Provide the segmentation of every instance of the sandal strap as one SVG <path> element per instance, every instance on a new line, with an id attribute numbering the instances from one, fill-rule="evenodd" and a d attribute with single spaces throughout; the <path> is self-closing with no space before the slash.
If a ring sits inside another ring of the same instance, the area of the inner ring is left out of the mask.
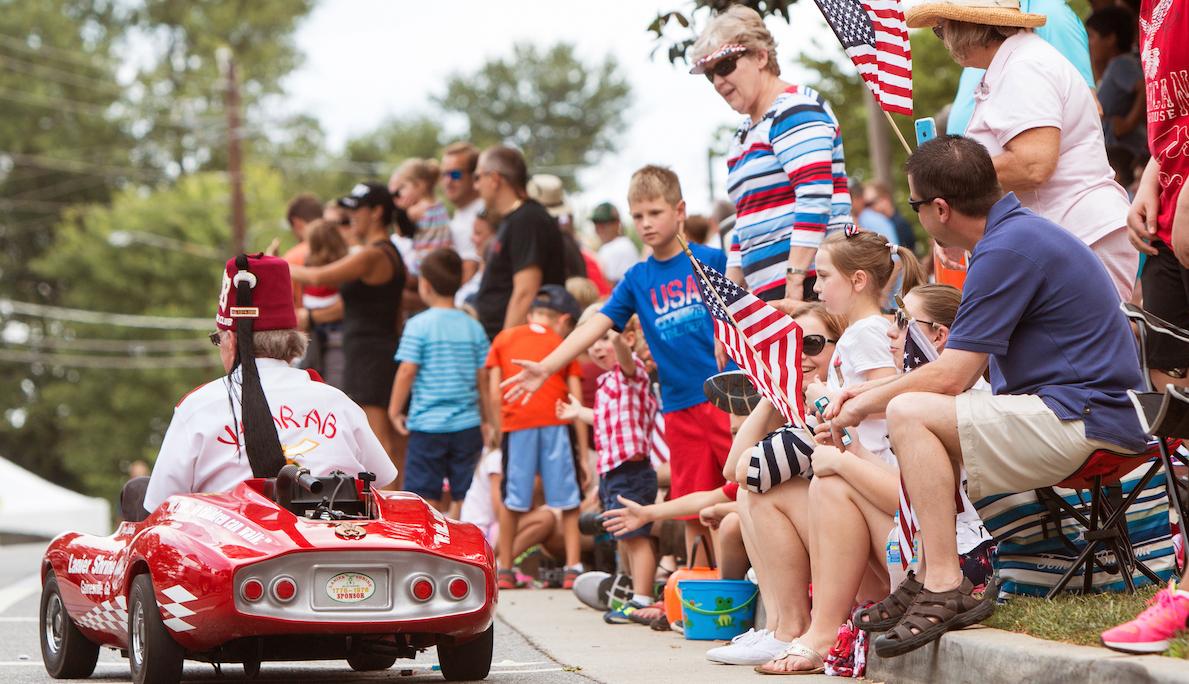
<path id="1" fill-rule="evenodd" d="M 915 579 L 915 573 L 911 570 L 906 577 L 889 596 L 859 612 L 860 618 L 867 618 L 866 622 L 873 622 L 891 619 L 899 615 L 903 615 L 923 588 L 922 584 Z"/>
<path id="2" fill-rule="evenodd" d="M 977 606 L 982 601 L 972 595 L 973 588 L 968 580 L 964 579 L 961 585 L 956 589 L 944 592 L 933 592 L 926 589 L 922 589 L 899 623 L 891 630 L 885 634 L 884 639 L 899 641 L 916 636 L 913 630 L 920 632 L 933 627 Z"/>
<path id="3" fill-rule="evenodd" d="M 824 658 L 814 650 L 806 646 L 797 640 L 792 640 L 780 655 L 776 659 L 783 659 L 787 657 L 794 656 L 802 658 L 811 664 L 813 670 L 824 666 Z"/>

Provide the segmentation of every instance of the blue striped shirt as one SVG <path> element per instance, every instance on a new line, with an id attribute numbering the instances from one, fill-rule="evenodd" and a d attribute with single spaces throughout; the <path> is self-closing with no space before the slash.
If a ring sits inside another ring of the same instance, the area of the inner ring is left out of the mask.
<path id="1" fill-rule="evenodd" d="M 477 374 L 483 367 L 490 346 L 482 325 L 458 309 L 431 308 L 410 318 L 405 326 L 395 358 L 399 361 L 417 364 L 419 369 L 413 387 L 407 425 L 410 430 L 431 433 L 455 432 L 476 427 L 481 423 Z"/>
<path id="2" fill-rule="evenodd" d="M 728 156 L 728 192 L 736 206 L 736 221 L 726 265 L 742 268 L 748 289 L 763 300 L 783 298 L 788 256 L 791 246 L 816 248 L 828 232 L 850 221 L 851 208 L 840 127 L 828 104 L 813 88 L 792 86 L 779 96 L 759 123 L 746 119 L 734 138 Z"/>

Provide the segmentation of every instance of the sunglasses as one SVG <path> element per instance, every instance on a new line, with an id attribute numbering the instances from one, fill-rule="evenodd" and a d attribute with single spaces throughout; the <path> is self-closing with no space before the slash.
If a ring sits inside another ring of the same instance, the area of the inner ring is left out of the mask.
<path id="1" fill-rule="evenodd" d="M 715 76 L 726 77 L 733 73 L 736 68 L 738 60 L 746 54 L 745 52 L 723 58 L 705 70 L 704 74 L 708 81 L 713 83 Z"/>
<path id="2" fill-rule="evenodd" d="M 803 354 L 807 356 L 815 356 L 822 353 L 827 343 L 835 344 L 838 340 L 828 339 L 823 335 L 817 334 L 805 335 L 802 340 L 803 350 Z"/>
<path id="3" fill-rule="evenodd" d="M 446 170 L 441 173 L 441 177 L 454 181 L 458 181 L 462 179 L 465 174 L 462 170 Z"/>
<path id="4" fill-rule="evenodd" d="M 352 223 L 349 217 L 344 217 L 339 220 L 339 225 L 342 226 L 348 226 Z"/>
<path id="5" fill-rule="evenodd" d="M 902 331 L 906 329 L 909 323 L 915 320 L 908 316 L 903 309 L 897 309 L 895 313 L 895 322 L 898 328 Z M 922 320 L 916 320 L 916 322 L 922 325 L 929 326 L 930 328 L 938 326 L 939 324 L 935 322 Z"/>
<path id="6" fill-rule="evenodd" d="M 209 333 L 208 338 L 212 344 L 217 347 L 221 346 L 221 331 L 217 331 Z"/>
<path id="7" fill-rule="evenodd" d="M 937 199 L 941 199 L 941 197 L 936 196 L 934 197 L 919 199 L 909 199 L 908 203 L 913 211 L 919 215 L 922 205 L 932 202 Z"/>

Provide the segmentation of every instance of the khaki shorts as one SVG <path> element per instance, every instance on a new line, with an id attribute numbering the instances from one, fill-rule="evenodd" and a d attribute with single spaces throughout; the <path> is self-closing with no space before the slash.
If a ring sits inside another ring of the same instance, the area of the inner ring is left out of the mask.
<path id="1" fill-rule="evenodd" d="M 1082 420 L 1061 421 L 1036 395 L 994 395 L 989 392 L 971 390 L 956 396 L 956 416 L 963 461 L 968 475 L 967 492 L 972 500 L 996 494 L 1021 492 L 1053 485 L 1074 473 L 1095 450 L 1106 449 L 1121 451 L 1119 447 L 1100 440 L 1086 438 Z"/>

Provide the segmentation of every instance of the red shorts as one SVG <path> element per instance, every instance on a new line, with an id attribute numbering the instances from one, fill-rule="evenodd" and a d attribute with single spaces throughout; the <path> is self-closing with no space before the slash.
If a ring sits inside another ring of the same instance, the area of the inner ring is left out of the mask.
<path id="1" fill-rule="evenodd" d="M 722 471 L 728 457 L 732 440 L 729 416 L 709 403 L 705 402 L 688 408 L 665 414 L 665 434 L 670 452 L 670 483 L 669 499 L 675 499 L 690 493 L 721 488 L 725 482 Z"/>

